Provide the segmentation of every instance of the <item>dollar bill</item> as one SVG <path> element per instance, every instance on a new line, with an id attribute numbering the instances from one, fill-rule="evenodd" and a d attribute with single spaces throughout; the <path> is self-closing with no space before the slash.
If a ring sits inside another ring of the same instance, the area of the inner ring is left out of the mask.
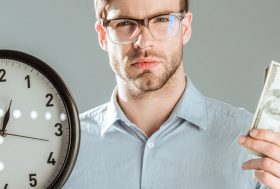
<path id="1" fill-rule="evenodd" d="M 280 63 L 278 63 L 274 61 L 272 61 L 272 62 L 266 71 L 266 77 L 264 87 L 258 104 L 257 109 L 254 116 L 251 127 L 248 133 L 248 136 L 251 130 L 256 129 L 269 129 L 278 132 L 280 132 Z M 250 151 L 256 155 L 264 157 L 263 156 L 263 155 L 256 152 L 254 152 Z"/>

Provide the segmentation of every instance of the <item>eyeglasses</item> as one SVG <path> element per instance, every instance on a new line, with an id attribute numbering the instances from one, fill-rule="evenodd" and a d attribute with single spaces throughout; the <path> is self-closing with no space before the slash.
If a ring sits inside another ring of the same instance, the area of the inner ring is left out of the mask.
<path id="1" fill-rule="evenodd" d="M 140 26 L 145 25 L 150 32 L 153 38 L 161 41 L 170 39 L 175 37 L 179 32 L 181 28 L 181 22 L 185 17 L 185 11 L 181 12 L 158 15 L 150 18 L 142 19 L 130 19 L 124 18 L 108 19 L 101 19 L 101 23 L 106 29 L 109 38 L 112 43 L 121 44 L 129 44 L 135 42 L 137 38 L 141 31 Z"/>

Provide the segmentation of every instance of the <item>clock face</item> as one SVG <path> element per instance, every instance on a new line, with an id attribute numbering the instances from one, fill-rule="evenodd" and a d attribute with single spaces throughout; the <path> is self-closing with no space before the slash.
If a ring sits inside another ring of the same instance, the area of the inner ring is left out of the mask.
<path id="1" fill-rule="evenodd" d="M 66 176 L 62 174 L 68 160 L 71 147 L 71 120 L 69 117 L 69 110 L 65 103 L 64 99 L 57 88 L 47 77 L 33 66 L 27 64 L 21 61 L 4 58 L 0 58 L 0 154 L 0 188 L 9 189 L 52 188 L 59 177 Z"/>

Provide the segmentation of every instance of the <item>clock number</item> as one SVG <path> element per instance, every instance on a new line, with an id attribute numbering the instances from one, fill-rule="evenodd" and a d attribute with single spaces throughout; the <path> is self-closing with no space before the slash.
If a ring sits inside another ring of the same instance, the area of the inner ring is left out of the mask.
<path id="1" fill-rule="evenodd" d="M 48 94 L 47 93 L 46 98 L 50 98 L 49 99 L 46 105 L 47 107 L 51 107 L 54 106 L 51 102 L 53 99 L 53 95 L 52 94 Z"/>
<path id="2" fill-rule="evenodd" d="M 8 185 L 9 184 L 5 184 L 4 189 L 7 189 Z"/>
<path id="3" fill-rule="evenodd" d="M 0 74 L 1 74 L 0 78 L 0 82 L 6 82 L 6 78 L 5 80 L 4 77 L 6 73 L 7 72 L 3 69 L 0 69 Z"/>
<path id="4" fill-rule="evenodd" d="M 53 152 L 51 152 L 48 159 L 47 163 L 50 164 L 55 165 L 56 161 L 55 160 L 52 156 L 53 156 Z"/>
<path id="5" fill-rule="evenodd" d="M 55 132 L 56 137 L 57 136 L 61 136 L 63 133 L 62 128 L 62 124 L 58 123 L 54 125 L 56 126 L 54 127 L 58 127 L 58 132 Z"/>
<path id="6" fill-rule="evenodd" d="M 28 74 L 25 78 L 26 81 L 27 79 L 27 87 L 30 88 L 30 76 Z"/>
<path id="7" fill-rule="evenodd" d="M 36 174 L 30 174 L 29 177 L 30 183 L 29 183 L 31 187 L 33 187 L 37 186 Z"/>

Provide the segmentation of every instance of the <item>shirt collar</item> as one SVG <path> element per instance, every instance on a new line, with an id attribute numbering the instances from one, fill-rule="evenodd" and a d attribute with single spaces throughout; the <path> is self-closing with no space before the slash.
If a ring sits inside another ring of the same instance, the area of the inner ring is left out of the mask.
<path id="1" fill-rule="evenodd" d="M 102 137 L 104 134 L 111 126 L 112 125 L 119 120 L 123 119 L 122 118 L 121 113 L 122 111 L 117 101 L 117 87 L 115 87 L 112 94 L 111 98 L 107 106 L 107 108 L 104 117 L 104 124 L 102 124 L 101 133 Z"/>
<path id="2" fill-rule="evenodd" d="M 187 84 L 186 88 L 179 101 L 174 109 L 172 114 L 176 116 L 186 120 L 203 129 L 206 129 L 206 111 L 205 98 L 195 87 L 191 81 L 188 77 L 186 77 L 187 83 Z M 129 122 L 120 107 L 117 101 L 117 88 L 116 86 L 112 94 L 110 102 L 108 104 L 107 109 L 104 116 L 104 124 L 102 124 L 101 135 L 103 136 L 108 129 L 116 122 L 119 120 L 122 120 L 126 122 Z"/>
<path id="3" fill-rule="evenodd" d="M 196 88 L 188 77 L 186 77 L 187 83 L 186 89 L 185 90 L 176 106 L 173 111 L 174 115 L 176 116 L 186 120 L 203 129 L 206 129 L 206 109 L 205 98 Z"/>

